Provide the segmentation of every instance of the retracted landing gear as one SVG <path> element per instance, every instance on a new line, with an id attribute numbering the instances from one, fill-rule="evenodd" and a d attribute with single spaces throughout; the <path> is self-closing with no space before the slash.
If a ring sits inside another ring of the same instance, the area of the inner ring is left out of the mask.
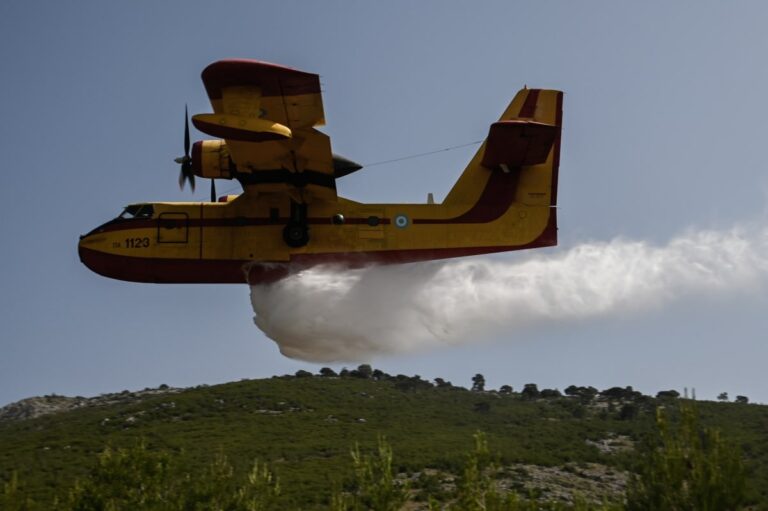
<path id="1" fill-rule="evenodd" d="M 283 228 L 283 238 L 286 244 L 292 248 L 299 248 L 305 246 L 309 241 L 309 229 L 307 219 L 307 208 L 306 204 L 302 204 L 292 201 L 291 204 L 291 218 L 287 225 Z"/>

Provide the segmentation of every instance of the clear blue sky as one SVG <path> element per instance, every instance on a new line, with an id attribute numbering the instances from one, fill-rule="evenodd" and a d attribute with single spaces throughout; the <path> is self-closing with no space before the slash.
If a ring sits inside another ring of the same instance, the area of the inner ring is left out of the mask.
<path id="1" fill-rule="evenodd" d="M 0 267 L 0 404 L 39 394 L 87 395 L 166 384 L 184 386 L 320 369 L 315 365 L 287 359 L 254 327 L 247 286 L 159 286 L 127 283 L 100 278 L 78 263 L 77 236 L 117 214 L 129 202 L 190 199 L 189 193 L 178 191 L 175 157 L 181 153 L 184 103 L 195 113 L 211 110 L 198 74 L 209 63 L 228 56 L 265 60 L 321 74 L 328 132 L 336 151 L 364 164 L 479 140 L 522 84 L 566 91 L 559 203 L 561 247 L 550 254 L 589 241 L 622 238 L 663 245 L 684 231 L 727 228 L 745 222 L 764 223 L 767 185 L 765 162 L 768 73 L 767 4 L 754 2 L 457 2 L 437 0 L 380 2 L 3 2 L 0 6 L 0 147 L 2 158 L 2 263 Z M 372 360 L 373 365 L 389 372 L 445 378 L 467 387 L 473 374 L 482 372 L 491 387 L 535 382 L 541 387 L 632 385 L 647 393 L 669 388 L 696 387 L 698 397 L 713 399 L 721 390 L 768 402 L 765 287 L 747 293 L 689 297 L 643 313 L 548 325 L 521 333 L 499 334 L 483 343 Z M 339 182 L 340 194 L 365 202 L 424 201 L 429 191 L 441 200 L 475 150 L 470 148 L 363 170 Z M 201 186 L 195 197 L 205 201 L 207 187 Z"/>

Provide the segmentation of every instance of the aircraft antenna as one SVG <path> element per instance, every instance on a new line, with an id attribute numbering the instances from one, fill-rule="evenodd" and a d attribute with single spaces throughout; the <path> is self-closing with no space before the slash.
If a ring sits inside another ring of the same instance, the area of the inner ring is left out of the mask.
<path id="1" fill-rule="evenodd" d="M 484 140 L 480 140 L 471 142 L 426 152 L 409 155 L 392 159 L 365 164 L 364 167 L 369 167 L 418 158 L 430 155 L 462 148 L 482 143 Z"/>
<path id="2" fill-rule="evenodd" d="M 451 146 L 431 151 L 409 155 L 392 159 L 375 162 L 363 165 L 363 168 L 397 162 L 426 156 L 443 152 L 445 152 L 470 146 L 479 144 L 483 142 L 482 140 L 474 141 L 463 144 Z M 236 190 L 239 187 L 233 187 L 226 190 L 224 193 L 228 193 Z"/>

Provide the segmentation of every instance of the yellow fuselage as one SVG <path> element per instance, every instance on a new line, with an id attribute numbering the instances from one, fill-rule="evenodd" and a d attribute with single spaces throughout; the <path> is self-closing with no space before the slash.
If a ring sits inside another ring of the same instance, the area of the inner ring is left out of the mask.
<path id="1" fill-rule="evenodd" d="M 236 283 L 272 281 L 291 270 L 321 264 L 332 264 L 354 267 L 377 263 L 400 263 L 554 245 L 556 241 L 555 210 L 547 205 L 526 205 L 515 200 L 517 176 L 489 172 L 483 187 L 477 186 L 475 203 L 437 204 L 362 204 L 341 198 L 333 202 L 314 202 L 308 212 L 309 242 L 301 248 L 290 248 L 283 240 L 282 231 L 290 216 L 290 200 L 284 195 L 252 197 L 245 193 L 227 202 L 211 203 L 156 203 L 136 206 L 151 206 L 152 216 L 112 220 L 80 239 L 79 250 L 82 261 L 97 273 L 118 279 L 142 282 Z"/>

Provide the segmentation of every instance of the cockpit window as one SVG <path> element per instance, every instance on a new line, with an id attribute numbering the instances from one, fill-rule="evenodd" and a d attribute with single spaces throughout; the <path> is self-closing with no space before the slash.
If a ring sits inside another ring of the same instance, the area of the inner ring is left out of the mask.
<path id="1" fill-rule="evenodd" d="M 154 210 L 153 206 L 150 204 L 137 204 L 127 206 L 118 218 L 124 219 L 145 218 L 150 218 L 153 216 Z"/>

